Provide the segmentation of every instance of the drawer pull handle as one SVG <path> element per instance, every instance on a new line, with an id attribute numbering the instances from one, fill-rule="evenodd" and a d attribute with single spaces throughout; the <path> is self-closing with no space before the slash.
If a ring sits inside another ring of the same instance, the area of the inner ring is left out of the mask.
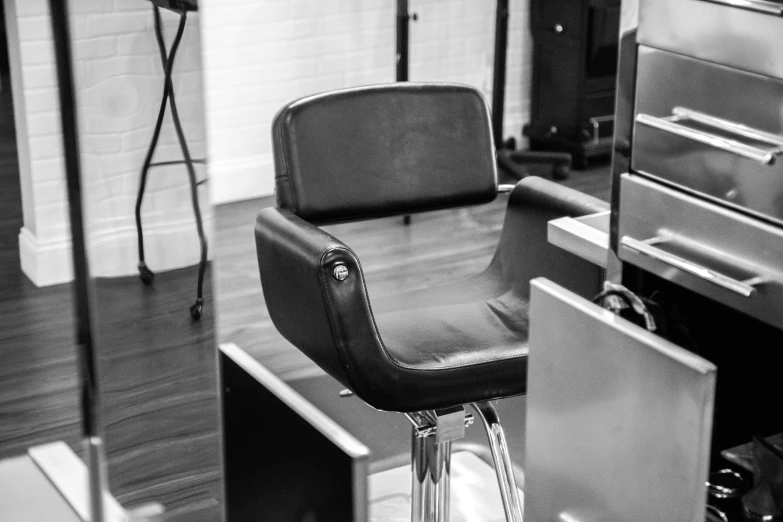
<path id="1" fill-rule="evenodd" d="M 751 297 L 757 289 L 753 286 L 766 282 L 766 278 L 759 276 L 742 281 L 730 277 L 687 260 L 681 257 L 662 250 L 653 245 L 667 241 L 662 238 L 653 238 L 645 241 L 641 241 L 625 235 L 621 240 L 621 245 L 631 250 L 694 275 L 745 297 Z"/>
<path id="2" fill-rule="evenodd" d="M 767 0 L 703 0 L 713 3 L 734 7 L 750 10 L 772 15 L 783 16 L 783 7 L 780 3 Z"/>
<path id="3" fill-rule="evenodd" d="M 636 122 L 655 128 L 751 159 L 765 165 L 774 165 L 777 156 L 783 153 L 783 137 L 696 111 L 680 107 L 675 107 L 672 112 L 672 116 L 660 118 L 641 113 L 637 115 Z M 756 141 L 769 144 L 772 148 L 763 148 L 746 144 L 736 140 L 716 135 L 680 124 L 687 121 L 692 121 Z"/>

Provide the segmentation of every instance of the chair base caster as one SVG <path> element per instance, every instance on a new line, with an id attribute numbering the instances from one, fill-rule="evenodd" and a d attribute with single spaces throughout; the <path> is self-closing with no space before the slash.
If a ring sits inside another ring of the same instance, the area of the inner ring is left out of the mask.
<path id="1" fill-rule="evenodd" d="M 202 298 L 198 298 L 195 303 L 190 309 L 190 313 L 191 317 L 195 320 L 199 320 L 201 318 L 203 309 L 204 299 Z"/>
<path id="2" fill-rule="evenodd" d="M 560 164 L 562 165 L 557 165 L 553 167 L 552 173 L 554 180 L 558 180 L 560 181 L 568 179 L 570 176 L 571 169 L 568 165 L 564 165 Z"/>
<path id="3" fill-rule="evenodd" d="M 154 279 L 154 273 L 148 268 L 144 262 L 139 262 L 138 267 L 141 281 L 146 285 L 151 285 Z"/>

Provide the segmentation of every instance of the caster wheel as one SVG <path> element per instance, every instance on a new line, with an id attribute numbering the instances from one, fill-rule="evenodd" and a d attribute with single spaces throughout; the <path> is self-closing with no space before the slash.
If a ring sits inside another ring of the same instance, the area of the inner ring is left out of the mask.
<path id="1" fill-rule="evenodd" d="M 565 180 L 569 178 L 571 169 L 568 165 L 555 165 L 552 170 L 553 178 L 560 181 Z"/>
<path id="2" fill-rule="evenodd" d="M 198 320 L 202 317 L 203 305 L 204 301 L 203 298 L 198 298 L 195 304 L 191 306 L 190 311 L 191 316 L 194 320 Z"/>
<path id="3" fill-rule="evenodd" d="M 147 267 L 145 263 L 140 262 L 138 266 L 141 281 L 146 285 L 151 285 L 154 279 L 154 273 Z"/>
<path id="4" fill-rule="evenodd" d="M 411 216 L 409 215 L 405 215 L 403 221 L 405 225 L 410 225 L 411 223 Z"/>
<path id="5" fill-rule="evenodd" d="M 502 145 L 502 148 L 510 150 L 516 150 L 517 146 L 515 137 L 510 137 L 504 141 Z"/>

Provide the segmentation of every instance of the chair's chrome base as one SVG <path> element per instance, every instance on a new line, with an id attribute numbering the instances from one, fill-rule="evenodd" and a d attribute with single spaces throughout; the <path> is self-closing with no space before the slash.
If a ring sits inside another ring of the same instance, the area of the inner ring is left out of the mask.
<path id="1" fill-rule="evenodd" d="M 465 415 L 463 406 L 445 411 L 433 411 L 405 414 L 413 424 L 412 437 L 412 473 L 411 518 L 412 522 L 448 522 L 449 516 L 450 488 L 450 469 L 452 442 L 463 437 L 465 427 L 471 424 L 473 420 L 472 416 Z M 472 405 L 481 418 L 488 436 L 507 522 L 522 522 L 522 510 L 507 444 L 496 410 L 489 402 L 480 402 Z"/>
<path id="2" fill-rule="evenodd" d="M 436 443 L 434 436 L 422 437 L 416 436 L 414 428 L 414 434 L 412 438 L 412 477 L 411 518 L 412 522 L 449 522 L 450 489 L 451 442 Z"/>
<path id="3" fill-rule="evenodd" d="M 507 521 L 512 522 L 522 522 L 522 505 L 520 501 L 512 464 L 504 432 L 494 406 L 489 402 L 477 402 L 472 405 L 482 419 L 488 438 L 493 457 L 494 464 Z"/>

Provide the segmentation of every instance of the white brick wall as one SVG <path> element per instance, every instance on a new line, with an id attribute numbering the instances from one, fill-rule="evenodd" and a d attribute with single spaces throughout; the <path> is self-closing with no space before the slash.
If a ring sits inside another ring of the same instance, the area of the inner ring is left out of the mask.
<path id="1" fill-rule="evenodd" d="M 295 98 L 335 88 L 394 81 L 395 3 L 387 0 L 203 0 L 200 14 L 191 16 L 175 67 L 175 90 L 193 157 L 205 157 L 202 92 L 206 94 L 209 130 L 210 187 L 216 203 L 270 194 L 274 185 L 269 124 L 280 106 Z M 136 261 L 133 212 L 138 176 L 156 116 L 162 88 L 162 71 L 152 28 L 153 19 L 149 3 L 139 0 L 71 0 L 73 48 L 79 100 L 83 177 L 90 237 L 100 238 L 105 253 L 112 236 L 118 243 L 111 260 L 93 255 L 93 273 L 107 275 L 134 273 Z M 40 285 L 67 279 L 68 233 L 54 63 L 46 0 L 6 0 L 6 8 L 16 21 L 19 65 L 14 85 L 18 122 L 26 231 L 20 235 L 25 271 Z M 411 80 L 457 81 L 476 85 L 490 97 L 494 38 L 495 2 L 476 0 L 411 0 L 411 11 L 419 14 L 419 21 L 411 24 Z M 167 227 L 195 241 L 186 174 L 182 166 L 153 169 L 143 209 L 145 227 L 164 239 Z M 518 136 L 528 114 L 530 42 L 527 30 L 528 0 L 511 0 L 511 9 L 504 135 Z M 157 269 L 194 263 L 198 249 L 181 247 L 170 256 L 163 247 L 150 246 L 148 262 Z M 155 160 L 181 159 L 173 127 L 168 116 Z M 176 16 L 164 11 L 165 30 L 170 42 L 176 28 Z M 55 251 L 63 267 L 55 274 L 46 275 Z M 46 252 L 48 266 L 36 260 L 36 252 Z M 203 40 L 205 71 L 202 75 L 201 44 Z"/>
<path id="2" fill-rule="evenodd" d="M 218 203 L 270 194 L 273 188 L 273 167 L 270 134 L 271 118 L 283 104 L 297 97 L 336 88 L 393 81 L 395 73 L 395 2 L 387 0 L 201 0 L 211 185 L 213 202 Z M 474 84 L 490 97 L 494 43 L 495 2 L 487 0 L 411 0 L 410 10 L 419 14 L 419 21 L 410 25 L 410 79 L 414 81 L 453 81 Z M 528 0 L 511 0 L 505 120 L 505 135 L 520 138 L 522 124 L 528 120 L 531 43 L 528 31 Z"/>
<path id="3" fill-rule="evenodd" d="M 71 0 L 71 26 L 78 109 L 85 211 L 93 274 L 110 276 L 136 273 L 137 262 L 134 211 L 139 175 L 158 112 L 164 77 L 153 29 L 152 9 L 149 2 L 138 0 Z M 21 256 L 26 273 L 39 285 L 63 282 L 70 277 L 69 238 L 58 103 L 51 32 L 47 0 L 6 0 L 7 8 L 16 21 L 18 62 L 14 90 L 19 133 L 25 214 L 25 228 L 20 235 Z M 184 165 L 151 169 L 143 208 L 148 264 L 156 271 L 197 263 L 199 251 L 191 207 L 188 179 Z M 191 15 L 177 57 L 174 82 L 180 114 L 192 155 L 196 158 L 205 157 L 205 142 L 200 34 L 198 15 Z M 171 119 L 168 113 L 154 161 L 182 159 Z M 162 10 L 165 33 L 170 44 L 176 31 L 178 16 Z M 211 216 L 205 187 L 199 189 L 208 229 Z M 204 166 L 195 167 L 200 178 L 206 175 Z"/>

